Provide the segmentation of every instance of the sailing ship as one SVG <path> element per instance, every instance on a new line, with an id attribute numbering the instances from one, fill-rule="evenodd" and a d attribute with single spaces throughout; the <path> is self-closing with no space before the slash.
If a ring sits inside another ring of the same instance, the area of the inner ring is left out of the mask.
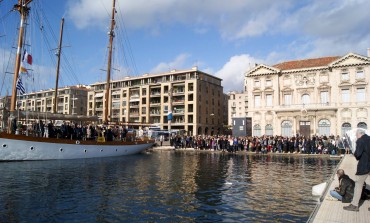
<path id="1" fill-rule="evenodd" d="M 153 145 L 153 141 L 148 139 L 135 140 L 130 142 L 97 140 L 76 140 L 51 138 L 35 137 L 19 134 L 15 134 L 10 131 L 0 133 L 0 160 L 4 161 L 21 160 L 42 160 L 67 159 L 92 158 L 118 156 L 134 154 L 141 152 L 149 148 Z M 20 13 L 21 19 L 19 30 L 18 45 L 15 64 L 10 107 L 10 113 L 8 127 L 11 128 L 11 123 L 16 124 L 15 118 L 20 116 L 35 117 L 39 117 L 43 115 L 38 112 L 22 111 L 16 111 L 16 102 L 17 90 L 21 90 L 17 86 L 19 71 L 20 73 L 20 65 L 25 22 L 30 9 L 29 5 L 33 0 L 18 0 L 18 4 L 14 5 L 14 9 Z M 103 118 L 103 122 L 108 123 L 108 106 L 110 86 L 110 78 L 112 55 L 112 47 L 114 35 L 115 17 L 115 0 L 113 0 L 110 31 L 109 33 L 109 48 L 107 73 L 105 113 Z M 56 114 L 54 106 L 53 113 L 46 114 L 49 120 L 80 120 L 97 121 L 97 117 L 68 115 Z M 61 48 L 61 38 L 60 39 L 58 53 L 57 78 L 55 92 L 55 97 L 57 97 L 60 52 Z M 61 29 L 61 36 L 62 38 L 62 27 Z M 55 99 L 54 105 L 57 103 Z"/>

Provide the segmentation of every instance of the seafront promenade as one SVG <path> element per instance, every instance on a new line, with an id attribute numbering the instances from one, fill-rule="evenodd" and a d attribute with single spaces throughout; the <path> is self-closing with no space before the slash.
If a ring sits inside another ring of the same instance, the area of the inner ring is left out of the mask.
<path id="1" fill-rule="evenodd" d="M 334 174 L 332 175 L 334 176 L 329 183 L 328 188 L 320 200 L 321 202 L 315 209 L 311 217 L 308 222 L 319 223 L 366 223 L 370 222 L 370 211 L 367 210 L 370 206 L 370 201 L 368 200 L 360 203 L 360 207 L 359 212 L 346 211 L 342 208 L 350 204 L 345 204 L 339 201 L 334 201 L 328 198 L 330 190 L 334 190 L 335 187 L 338 186 L 338 177 Z M 355 176 L 357 165 L 357 161 L 353 155 L 345 155 L 338 168 L 343 169 L 348 176 L 355 181 Z M 370 177 L 366 181 L 367 185 L 370 185 Z"/>

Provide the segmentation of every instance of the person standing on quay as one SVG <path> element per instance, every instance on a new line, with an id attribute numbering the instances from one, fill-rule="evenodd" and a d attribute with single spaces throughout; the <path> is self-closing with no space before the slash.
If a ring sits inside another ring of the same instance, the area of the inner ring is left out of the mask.
<path id="1" fill-rule="evenodd" d="M 353 211 L 359 212 L 359 203 L 361 196 L 363 185 L 368 176 L 370 172 L 370 136 L 367 135 L 363 129 L 358 129 L 356 133 L 357 140 L 356 143 L 356 149 L 354 155 L 358 162 L 356 175 L 356 179 L 354 192 L 354 196 L 350 205 L 348 206 L 343 207 L 344 210 Z M 368 210 L 370 211 L 370 207 Z"/>

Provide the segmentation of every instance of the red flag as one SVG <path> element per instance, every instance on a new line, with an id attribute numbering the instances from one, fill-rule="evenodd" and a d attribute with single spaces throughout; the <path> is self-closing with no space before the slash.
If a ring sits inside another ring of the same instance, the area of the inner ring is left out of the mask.
<path id="1" fill-rule="evenodd" d="M 32 58 L 31 54 L 30 54 L 25 50 L 24 49 L 23 61 L 28 63 L 28 64 L 32 65 Z"/>

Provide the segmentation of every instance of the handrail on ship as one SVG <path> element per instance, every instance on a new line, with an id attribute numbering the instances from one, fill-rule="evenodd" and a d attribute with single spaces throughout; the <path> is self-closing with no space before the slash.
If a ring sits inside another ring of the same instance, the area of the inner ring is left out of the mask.
<path id="1" fill-rule="evenodd" d="M 339 168 L 341 164 L 344 159 L 345 156 L 343 156 L 340 161 L 337 165 L 335 169 L 330 178 L 326 181 L 327 185 L 325 189 L 323 194 L 321 196 L 319 200 L 319 201 L 318 205 L 317 203 L 313 211 L 307 221 L 307 223 L 312 223 L 317 214 L 318 211 L 329 189 L 331 184 L 333 181 L 335 177 L 336 173 Z"/>

